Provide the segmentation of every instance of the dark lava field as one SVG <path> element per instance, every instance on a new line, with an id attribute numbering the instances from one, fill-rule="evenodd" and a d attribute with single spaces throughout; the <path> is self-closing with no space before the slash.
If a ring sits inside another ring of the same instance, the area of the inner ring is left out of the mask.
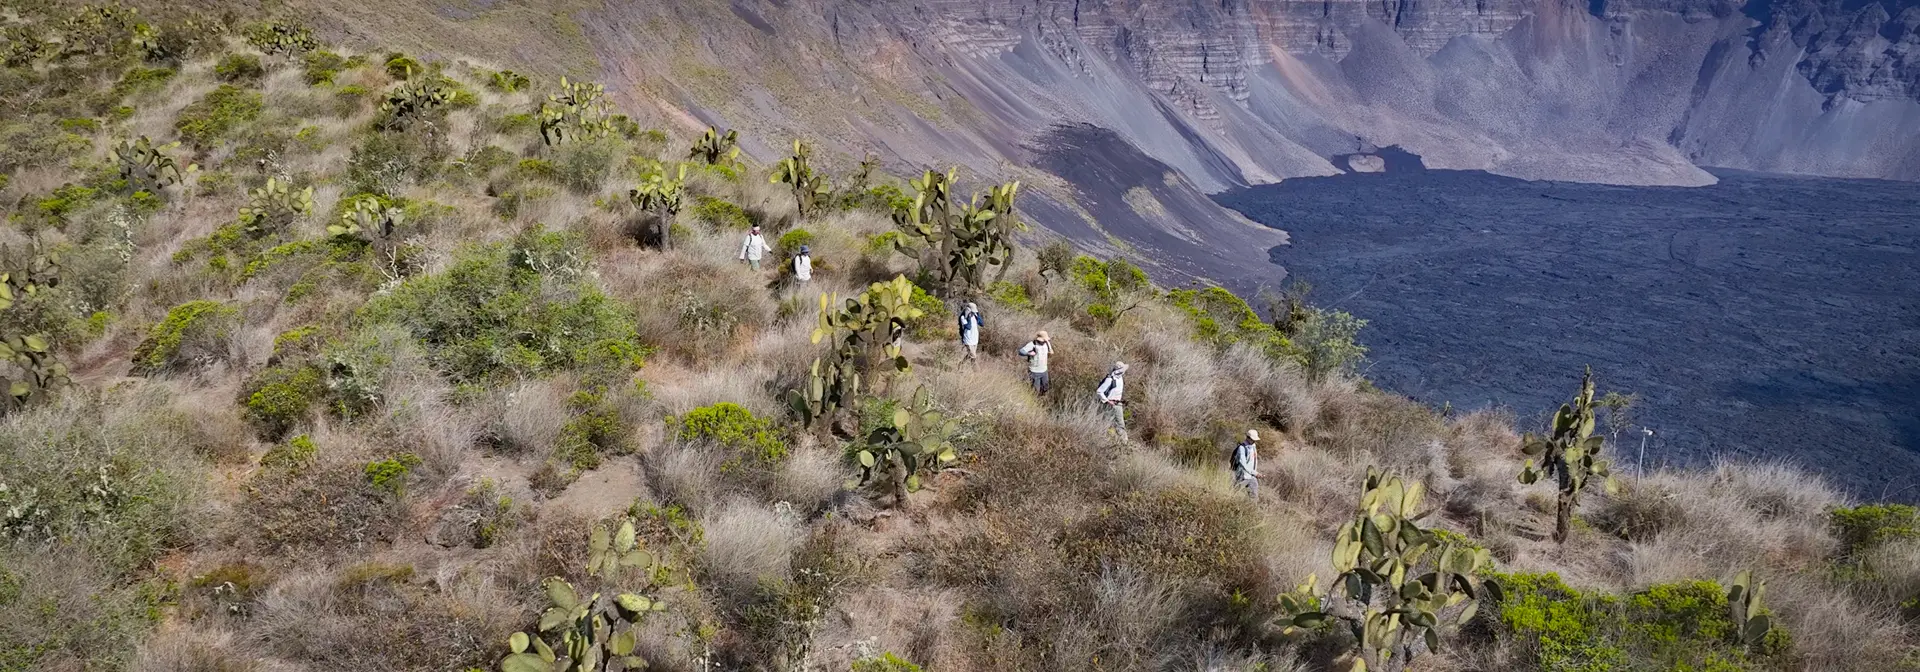
<path id="1" fill-rule="evenodd" d="M 1715 458 L 1789 461 L 1823 474 L 1861 498 L 1920 501 L 1920 184 L 1715 171 L 1721 183 L 1701 188 L 1637 187 L 1526 181 L 1477 172 L 1421 171 L 1298 179 L 1221 194 L 1217 201 L 1291 234 L 1291 244 L 1272 250 L 1272 260 L 1314 286 L 1311 300 L 1370 320 L 1361 340 L 1372 349 L 1365 374 L 1380 385 L 1434 406 L 1511 408 L 1530 429 L 1577 390 L 1582 366 L 1592 364 L 1601 390 L 1637 394 L 1636 423 L 1657 431 L 1647 450 L 1647 465 L 1704 463 Z M 1638 425 L 1623 432 L 1614 453 L 1630 470 L 1640 446 Z"/>

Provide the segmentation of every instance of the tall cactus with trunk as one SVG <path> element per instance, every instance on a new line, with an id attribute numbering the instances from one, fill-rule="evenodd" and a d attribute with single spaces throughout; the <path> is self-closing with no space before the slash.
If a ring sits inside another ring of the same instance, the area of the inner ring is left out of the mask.
<path id="1" fill-rule="evenodd" d="M 736 163 L 740 153 L 737 130 L 730 130 L 722 134 L 715 128 L 709 127 L 704 134 L 689 151 L 687 159 L 698 160 L 710 166 L 730 166 Z"/>
<path id="2" fill-rule="evenodd" d="M 455 96 L 455 91 L 442 77 L 430 76 L 417 79 L 399 86 L 390 92 L 380 108 L 381 116 L 379 122 L 381 130 L 390 131 L 404 130 L 419 122 L 429 119 L 433 111 L 451 104 Z"/>
<path id="3" fill-rule="evenodd" d="M 25 333 L 6 327 L 0 327 L 0 389 L 6 393 L 5 403 L 0 403 L 0 411 L 21 406 L 43 397 L 47 393 L 70 383 L 67 367 L 54 356 L 52 344 L 46 332 Z M 20 300 L 34 296 L 59 284 L 60 259 L 55 253 L 34 254 L 23 269 L 0 273 L 0 316 Z"/>
<path id="4" fill-rule="evenodd" d="M 913 284 L 901 275 L 890 281 L 873 283 L 865 293 L 840 302 L 836 296 L 822 294 L 819 301 L 818 323 L 811 337 L 815 344 L 830 342 L 830 350 L 811 364 L 807 386 L 802 390 L 788 391 L 789 405 L 808 427 L 820 423 L 830 426 L 842 410 L 853 407 L 864 389 L 884 380 L 885 373 L 907 371 L 911 366 L 902 353 L 909 322 L 924 313 L 911 305 Z"/>
<path id="5" fill-rule="evenodd" d="M 1356 516 L 1338 530 L 1331 563 L 1340 572 L 1325 593 L 1318 592 L 1316 575 L 1292 592 L 1279 595 L 1279 621 L 1285 631 L 1322 628 L 1336 621 L 1347 625 L 1359 649 L 1347 655 L 1350 670 L 1403 671 L 1424 645 L 1426 651 L 1438 651 L 1444 627 L 1465 625 L 1477 613 L 1477 599 L 1483 592 L 1497 599 L 1503 594 L 1499 583 L 1483 575 L 1493 568 L 1489 552 L 1448 541 L 1417 525 L 1425 487 L 1418 481 L 1407 482 L 1369 467 Z"/>
<path id="6" fill-rule="evenodd" d="M 976 194 L 971 201 L 959 201 L 954 198 L 955 169 L 944 173 L 929 171 L 909 183 L 916 193 L 915 201 L 893 213 L 894 223 L 903 236 L 895 244 L 899 252 L 918 261 L 922 270 L 939 278 L 942 293 L 951 295 L 957 281 L 976 291 L 985 287 L 984 269 L 988 266 L 1004 266 L 1012 257 L 1012 234 L 1025 228 L 1014 213 L 1014 203 L 1020 184 L 1013 182 L 991 188 L 985 196 Z"/>
<path id="7" fill-rule="evenodd" d="M 1544 477 L 1555 478 L 1558 490 L 1553 538 L 1557 543 L 1564 543 L 1569 536 L 1572 516 L 1578 507 L 1580 495 L 1592 478 L 1601 479 L 1607 492 L 1612 494 L 1618 487 L 1610 472 L 1610 462 L 1599 457 L 1606 437 L 1594 434 L 1596 419 L 1594 401 L 1595 388 L 1591 368 L 1587 367 L 1580 391 L 1571 403 L 1562 406 L 1552 420 L 1549 434 L 1542 436 L 1529 433 L 1523 437 L 1522 451 L 1528 457 L 1519 476 L 1521 483 L 1534 484 Z M 1536 468 L 1534 458 L 1541 460 Z"/>
<path id="8" fill-rule="evenodd" d="M 129 188 L 135 191 L 155 192 L 166 186 L 182 183 L 185 178 L 176 161 L 166 152 L 179 146 L 179 142 L 157 146 L 146 136 L 142 136 L 136 140 L 123 140 L 110 149 L 110 156 L 118 164 L 120 176 L 128 181 Z M 187 170 L 192 171 L 198 167 L 190 165 Z"/>
<path id="9" fill-rule="evenodd" d="M 935 409 L 932 400 L 924 386 L 915 391 L 910 404 L 895 409 L 887 425 L 875 429 L 865 437 L 864 444 L 855 454 L 863 472 L 858 485 L 870 484 L 883 475 L 888 479 L 895 506 L 905 506 L 909 492 L 921 490 L 920 473 L 937 469 L 956 460 L 958 455 L 952 440 L 958 429 L 958 423 Z"/>
<path id="10" fill-rule="evenodd" d="M 604 85 L 572 81 L 563 76 L 560 82 L 561 92 L 550 94 L 540 107 L 538 113 L 543 140 L 546 145 L 551 146 L 575 140 L 603 137 L 614 131 L 611 108 L 604 96 Z"/>
<path id="11" fill-rule="evenodd" d="M 671 230 L 674 219 L 681 208 L 684 182 L 687 174 L 686 164 L 680 164 L 671 172 L 662 164 L 655 163 L 643 176 L 635 188 L 629 190 L 629 199 L 636 208 L 651 215 L 660 246 L 664 249 L 672 250 Z"/>
<path id="12" fill-rule="evenodd" d="M 573 585 L 557 576 L 544 579 L 541 584 L 549 603 L 533 632 L 514 632 L 508 642 L 511 653 L 499 662 L 499 672 L 601 672 L 644 669 L 649 663 L 635 653 L 638 635 L 634 627 L 648 614 L 666 610 L 664 601 L 636 593 L 604 594 L 598 591 L 584 596 Z M 599 578 L 603 584 L 631 577 L 648 584 L 658 559 L 639 546 L 636 531 L 631 520 L 625 520 L 616 532 L 596 524 L 589 539 L 589 576 Z"/>
<path id="13" fill-rule="evenodd" d="M 788 184 L 793 191 L 799 215 L 804 218 L 816 214 L 822 201 L 830 197 L 832 190 L 830 180 L 825 174 L 814 170 L 810 162 L 811 147 L 797 139 L 793 142 L 793 154 L 776 165 L 769 182 Z"/>

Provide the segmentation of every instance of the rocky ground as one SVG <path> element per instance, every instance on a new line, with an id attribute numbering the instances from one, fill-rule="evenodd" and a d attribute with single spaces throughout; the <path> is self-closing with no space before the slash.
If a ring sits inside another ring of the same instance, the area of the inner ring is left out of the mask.
<path id="1" fill-rule="evenodd" d="M 1315 286 L 1313 297 L 1372 321 L 1362 337 L 1375 353 L 1368 377 L 1429 403 L 1467 409 L 1490 404 L 1510 406 L 1523 417 L 1541 415 L 1578 384 L 1580 366 L 1592 364 L 1604 389 L 1638 394 L 1635 427 L 1623 430 L 1629 460 L 1637 459 L 1638 424 L 1657 430 L 1646 457 L 1650 464 L 1701 462 L 1717 456 L 1787 460 L 1831 475 L 1862 496 L 1920 500 L 1920 275 L 1920 189 L 1911 184 L 1795 177 L 1719 171 L 1720 184 L 1703 188 L 1622 187 L 1518 180 L 1473 172 L 1433 171 L 1298 179 L 1223 195 L 1220 201 L 1293 236 L 1291 246 L 1275 248 L 1272 258 Z"/>

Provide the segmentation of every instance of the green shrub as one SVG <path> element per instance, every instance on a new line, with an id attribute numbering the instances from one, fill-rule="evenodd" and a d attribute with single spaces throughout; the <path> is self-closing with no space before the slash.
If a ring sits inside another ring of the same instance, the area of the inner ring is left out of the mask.
<path id="1" fill-rule="evenodd" d="M 554 170 L 552 178 L 575 193 L 583 195 L 597 193 L 608 180 L 627 152 L 624 142 L 611 138 L 598 138 L 590 141 L 568 143 L 555 150 L 553 162 Z"/>
<path id="2" fill-rule="evenodd" d="M 991 283 L 987 289 L 987 295 L 996 302 L 1006 307 L 1019 310 L 1033 310 L 1034 304 L 1025 285 L 1011 282 L 1002 281 Z"/>
<path id="3" fill-rule="evenodd" d="M 776 462 L 786 457 L 788 448 L 770 420 L 754 416 L 748 409 L 730 402 L 722 402 L 713 405 L 697 408 L 674 420 L 677 438 L 683 441 L 710 441 L 767 463 Z"/>
<path id="4" fill-rule="evenodd" d="M 790 258 L 797 256 L 799 249 L 803 246 L 811 246 L 815 241 L 815 235 L 809 230 L 802 228 L 795 228 L 781 235 L 776 242 L 776 253 L 782 258 Z"/>
<path id="5" fill-rule="evenodd" d="M 1870 504 L 1849 508 L 1838 508 L 1831 512 L 1830 518 L 1843 547 L 1843 555 L 1851 556 L 1876 547 L 1888 541 L 1920 537 L 1920 509 L 1910 505 L 1898 504 Z"/>
<path id="6" fill-rule="evenodd" d="M 312 465 L 317 456 L 317 447 L 308 435 L 300 434 L 283 443 L 277 445 L 262 455 L 259 462 L 262 467 L 292 471 L 300 470 Z"/>
<path id="7" fill-rule="evenodd" d="M 577 471 L 591 470 L 600 466 L 603 455 L 631 452 L 626 440 L 629 429 L 615 408 L 607 402 L 603 391 L 579 391 L 569 399 L 569 407 L 575 414 L 562 428 L 557 442 L 556 456 Z"/>
<path id="8" fill-rule="evenodd" d="M 129 69 L 114 86 L 112 90 L 112 97 L 117 100 L 132 96 L 159 91 L 177 74 L 175 70 L 163 67 L 149 68 L 136 66 Z"/>
<path id="9" fill-rule="evenodd" d="M 1505 599 L 1491 611 L 1500 626 L 1526 645 L 1527 653 L 1540 670 L 1593 671 L 1634 669 L 1741 670 L 1765 666 L 1755 659 L 1783 655 L 1791 646 L 1791 634 L 1776 625 L 1752 654 L 1738 646 L 1724 588 L 1711 581 L 1690 581 L 1655 585 L 1623 597 L 1585 592 L 1567 586 L 1556 574 L 1497 575 L 1505 590 Z"/>
<path id="10" fill-rule="evenodd" d="M 1292 343 L 1271 325 L 1261 320 L 1245 301 L 1224 288 L 1216 286 L 1198 290 L 1178 290 L 1167 293 L 1174 305 L 1187 313 L 1197 339 L 1221 348 L 1240 341 L 1262 348 L 1271 357 L 1289 359 L 1295 357 Z"/>
<path id="11" fill-rule="evenodd" d="M 403 328 L 424 345 L 434 366 L 459 382 L 473 382 L 544 373 L 592 362 L 603 362 L 605 353 L 618 347 L 632 353 L 642 353 L 628 309 L 583 280 L 584 253 L 575 237 L 535 229 L 508 243 L 466 249 L 443 273 L 410 279 L 391 292 L 369 301 L 356 316 L 359 324 L 393 323 Z"/>
<path id="12" fill-rule="evenodd" d="M 238 314 L 235 309 L 213 301 L 199 300 L 174 307 L 162 321 L 151 328 L 146 338 L 134 349 L 133 360 L 137 369 L 144 372 L 156 372 L 180 365 L 218 358 L 224 356 L 225 340 Z"/>
<path id="13" fill-rule="evenodd" d="M 944 303 L 916 283 L 910 297 L 910 305 L 922 312 L 921 316 L 911 321 L 910 327 L 913 337 L 925 340 L 946 334 L 949 330 L 951 320 L 954 316 Z"/>
<path id="14" fill-rule="evenodd" d="M 258 57 L 248 54 L 239 54 L 235 53 L 224 56 L 216 65 L 214 69 L 217 79 L 223 82 L 234 83 L 250 83 L 255 82 L 265 76 L 265 70 Z"/>
<path id="15" fill-rule="evenodd" d="M 743 208 L 731 202 L 717 197 L 703 195 L 698 197 L 692 211 L 695 216 L 721 227 L 739 229 L 745 229 L 752 226 L 752 218 Z"/>
<path id="16" fill-rule="evenodd" d="M 72 213 L 92 201 L 100 192 L 96 189 L 69 183 L 55 189 L 51 195 L 35 202 L 36 208 L 42 216 L 49 220 L 63 221 Z"/>
<path id="17" fill-rule="evenodd" d="M 59 127 L 63 130 L 70 133 L 90 133 L 97 132 L 101 126 L 96 119 L 81 117 L 74 117 L 72 118 L 63 118 L 57 122 Z"/>
<path id="18" fill-rule="evenodd" d="M 231 135 L 241 124 L 257 120 L 264 109 L 263 96 L 259 93 L 228 84 L 223 84 L 182 110 L 174 125 L 182 140 L 200 151 L 208 150 Z"/>
<path id="19" fill-rule="evenodd" d="M 330 51 L 319 50 L 306 53 L 303 57 L 304 79 L 309 85 L 331 84 L 339 73 L 346 69 L 349 61 L 345 57 Z"/>
<path id="20" fill-rule="evenodd" d="M 410 473 L 421 464 L 421 459 L 416 454 L 403 452 L 392 457 L 367 463 L 363 469 L 369 483 L 376 489 L 398 494 L 404 489 L 405 482 Z"/>
<path id="21" fill-rule="evenodd" d="M 402 53 L 395 52 L 388 54 L 383 66 L 384 70 L 389 77 L 398 80 L 405 80 L 410 79 L 414 76 L 425 72 L 425 68 L 416 60 Z"/>
<path id="22" fill-rule="evenodd" d="M 294 427 L 308 419 L 316 404 L 325 400 L 327 389 L 325 377 L 318 368 L 309 364 L 275 366 L 264 370 L 250 380 L 243 392 L 246 417 L 264 440 L 278 440 Z"/>
<path id="23" fill-rule="evenodd" d="M 851 666 L 851 672 L 923 672 L 921 667 L 888 652 L 876 657 L 863 658 L 854 661 Z"/>

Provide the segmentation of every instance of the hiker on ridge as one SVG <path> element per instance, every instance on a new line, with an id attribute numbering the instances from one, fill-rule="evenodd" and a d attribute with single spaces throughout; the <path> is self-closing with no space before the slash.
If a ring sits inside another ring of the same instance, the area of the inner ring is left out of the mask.
<path id="1" fill-rule="evenodd" d="M 1048 376 L 1048 359 L 1051 353 L 1049 333 L 1043 330 L 1038 332 L 1033 340 L 1019 349 L 1018 354 L 1028 359 L 1030 381 L 1036 395 L 1045 396 L 1050 388 Z"/>
<path id="2" fill-rule="evenodd" d="M 1129 367 L 1124 362 L 1116 361 L 1107 377 L 1101 382 L 1096 391 L 1099 400 L 1108 410 L 1112 418 L 1115 430 L 1123 440 L 1127 438 L 1123 396 L 1124 388 L 1124 375 Z"/>
<path id="3" fill-rule="evenodd" d="M 1258 502 L 1258 480 L 1261 476 L 1257 469 L 1258 457 L 1257 451 L 1258 433 L 1256 429 L 1249 429 L 1243 442 L 1239 443 L 1234 449 L 1230 463 L 1234 476 L 1236 485 L 1246 490 L 1250 499 Z"/>
<path id="4" fill-rule="evenodd" d="M 977 360 L 980 331 L 984 326 L 984 320 L 975 302 L 968 301 L 958 317 L 958 332 L 964 352 L 963 361 L 974 362 L 977 367 Z"/>
<path id="5" fill-rule="evenodd" d="M 751 228 L 741 247 L 739 259 L 746 261 L 752 270 L 757 271 L 761 270 L 761 260 L 770 249 L 765 239 L 761 234 L 761 228 L 756 225 Z"/>

